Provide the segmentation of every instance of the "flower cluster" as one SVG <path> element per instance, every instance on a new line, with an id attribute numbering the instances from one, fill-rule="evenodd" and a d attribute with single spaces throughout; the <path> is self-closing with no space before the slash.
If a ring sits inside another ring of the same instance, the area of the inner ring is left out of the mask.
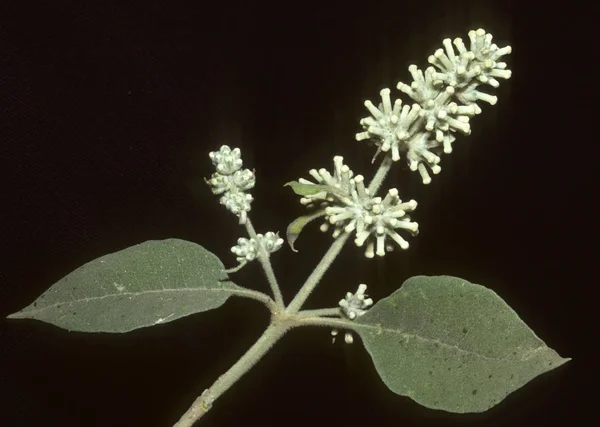
<path id="1" fill-rule="evenodd" d="M 354 295 L 350 292 L 347 293 L 345 299 L 340 300 L 339 303 L 343 316 L 351 320 L 353 320 L 365 313 L 367 308 L 374 304 L 372 298 L 366 298 L 365 292 L 368 286 L 364 284 L 360 284 L 356 293 Z M 353 343 L 353 338 L 350 332 L 346 332 L 345 337 L 345 342 L 349 344 Z M 340 331 L 333 329 L 330 334 L 335 337 Z"/>
<path id="2" fill-rule="evenodd" d="M 344 231 L 348 233 L 355 232 L 356 237 L 354 241 L 357 246 L 361 247 L 366 244 L 365 255 L 369 258 L 373 258 L 375 254 L 383 257 L 387 251 L 391 251 L 394 247 L 385 239 L 390 239 L 403 249 L 407 249 L 410 244 L 395 231 L 399 229 L 408 231 L 413 235 L 418 234 L 418 224 L 411 221 L 407 213 L 413 211 L 417 205 L 416 201 L 412 200 L 405 202 L 399 199 L 397 189 L 393 188 L 389 190 L 384 198 L 371 196 L 370 191 L 364 186 L 364 178 L 361 174 L 355 176 L 348 166 L 343 164 L 343 159 L 340 155 L 333 158 L 334 166 L 333 175 L 324 169 L 310 171 L 311 176 L 315 179 L 316 183 L 300 178 L 299 183 L 318 186 L 326 189 L 304 196 L 300 202 L 310 207 L 316 204 L 323 208 L 326 221 L 321 227 L 321 231 L 326 232 L 332 224 L 334 226 L 333 237 L 337 237 Z"/>
<path id="3" fill-rule="evenodd" d="M 358 141 L 372 139 L 378 148 L 377 153 L 391 151 L 391 156 L 394 161 L 399 161 L 401 153 L 405 153 L 410 169 L 420 173 L 423 183 L 428 184 L 431 180 L 429 169 L 434 175 L 442 171 L 439 165 L 441 153 L 451 153 L 456 131 L 468 135 L 471 131 L 469 121 L 475 115 L 481 113 L 481 108 L 475 103 L 481 100 L 493 105 L 498 101 L 496 97 L 478 90 L 479 85 L 486 84 L 494 88 L 500 86 L 497 78 L 506 79 L 511 78 L 511 71 L 506 69 L 507 63 L 497 61 L 503 56 L 511 53 L 511 46 L 500 48 L 492 42 L 492 35 L 481 29 L 469 31 L 470 51 L 459 37 L 454 40 L 455 52 L 450 39 L 444 39 L 443 44 L 445 49 L 439 49 L 427 59 L 434 66 L 427 68 L 424 72 L 412 64 L 408 69 L 414 80 L 410 85 L 400 82 L 396 86 L 416 103 L 402 107 L 402 102 L 399 98 L 392 105 L 389 89 L 383 89 L 380 93 L 383 102 L 377 107 L 370 101 L 364 102 L 371 115 L 359 121 L 364 131 L 355 135 Z"/>
<path id="4" fill-rule="evenodd" d="M 211 159 L 216 168 L 216 171 L 207 182 L 211 188 L 214 194 L 221 194 L 220 203 L 240 218 L 240 224 L 244 224 L 253 198 L 246 191 L 254 187 L 255 183 L 255 176 L 254 172 L 248 169 L 241 170 L 242 162 L 239 148 L 231 149 L 228 145 L 223 145 L 219 151 L 208 153 Z"/>
<path id="5" fill-rule="evenodd" d="M 258 256 L 258 252 L 261 247 L 264 250 L 268 253 L 274 252 L 281 248 L 283 241 L 275 232 L 267 232 L 264 236 L 261 234 L 257 234 L 255 238 L 248 239 L 246 238 L 239 238 L 236 246 L 232 246 L 231 250 L 237 257 L 237 261 L 241 264 L 254 260 Z"/>

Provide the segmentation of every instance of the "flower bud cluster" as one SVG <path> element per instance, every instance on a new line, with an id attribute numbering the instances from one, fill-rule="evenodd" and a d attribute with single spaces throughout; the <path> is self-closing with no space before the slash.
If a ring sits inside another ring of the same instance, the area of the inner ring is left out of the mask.
<path id="1" fill-rule="evenodd" d="M 350 320 L 354 320 L 358 317 L 363 315 L 369 307 L 373 305 L 373 300 L 370 298 L 366 298 L 365 292 L 367 288 L 367 284 L 360 284 L 356 293 L 354 295 L 350 292 L 346 293 L 345 299 L 340 300 L 339 303 L 343 316 Z M 350 332 L 346 332 L 345 337 L 345 342 L 349 344 L 353 343 L 353 338 Z M 333 329 L 331 333 L 334 338 L 340 331 Z"/>
<path id="2" fill-rule="evenodd" d="M 219 151 L 210 152 L 209 155 L 216 169 L 216 171 L 207 182 L 211 188 L 212 192 L 217 195 L 221 193 L 220 203 L 240 218 L 240 224 L 244 224 L 253 198 L 247 191 L 254 187 L 255 183 L 255 176 L 254 172 L 248 169 L 241 169 L 243 163 L 240 156 L 241 154 L 239 148 L 231 149 L 228 145 L 223 145 Z"/>
<path id="3" fill-rule="evenodd" d="M 380 93 L 383 102 L 377 107 L 369 100 L 364 104 L 372 115 L 359 121 L 364 131 L 355 135 L 358 141 L 369 139 L 374 141 L 378 149 L 376 154 L 391 151 L 391 156 L 394 161 L 399 161 L 401 153 L 405 153 L 410 169 L 420 173 L 423 183 L 428 184 L 431 180 L 429 170 L 435 175 L 441 171 L 439 164 L 441 153 L 451 154 L 455 133 L 470 134 L 470 118 L 482 112 L 476 101 L 483 101 L 493 105 L 497 102 L 497 97 L 478 90 L 481 85 L 488 85 L 496 89 L 499 85 L 498 78 L 507 79 L 511 77 L 511 71 L 506 69 L 507 63 L 499 61 L 501 57 L 511 53 L 511 46 L 500 48 L 492 42 L 492 35 L 481 29 L 469 31 L 470 51 L 459 37 L 454 40 L 455 51 L 449 38 L 442 41 L 445 49 L 439 49 L 427 59 L 434 66 L 422 71 L 415 64 L 408 67 L 414 81 L 409 85 L 401 82 L 397 83 L 397 89 L 409 96 L 416 103 L 402 107 L 402 102 L 399 98 L 392 105 L 389 89 L 383 89 Z"/>
<path id="4" fill-rule="evenodd" d="M 412 221 L 407 213 L 415 210 L 417 203 L 414 199 L 404 203 L 398 196 L 398 190 L 394 188 L 389 190 L 384 198 L 371 196 L 369 190 L 365 187 L 363 175 L 355 175 L 343 161 L 341 155 L 333 158 L 334 166 L 333 175 L 324 169 L 317 171 L 313 169 L 309 172 L 315 180 L 317 185 L 324 185 L 330 189 L 307 195 L 301 199 L 301 203 L 310 207 L 317 204 L 324 209 L 326 223 L 321 226 L 321 231 L 326 232 L 332 224 L 334 228 L 333 237 L 338 237 L 342 232 L 355 233 L 355 244 L 360 247 L 366 245 L 365 256 L 372 259 L 375 255 L 384 256 L 386 251 L 390 251 L 394 248 L 390 241 L 394 242 L 403 249 L 407 249 L 409 245 L 407 241 L 398 234 L 397 230 L 405 230 L 416 236 L 418 232 L 418 224 Z M 301 177 L 299 182 L 306 184 L 316 184 Z"/>
<path id="5" fill-rule="evenodd" d="M 255 238 L 248 239 L 246 238 L 239 238 L 236 246 L 231 247 L 231 251 L 235 254 L 239 263 L 245 263 L 256 259 L 261 248 L 268 253 L 274 252 L 281 248 L 284 241 L 275 232 L 268 232 L 263 235 L 258 233 Z"/>

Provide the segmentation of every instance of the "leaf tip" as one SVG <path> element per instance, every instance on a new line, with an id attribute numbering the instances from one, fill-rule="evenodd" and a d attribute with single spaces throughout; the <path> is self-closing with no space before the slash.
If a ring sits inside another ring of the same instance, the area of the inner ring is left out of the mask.
<path id="1" fill-rule="evenodd" d="M 19 311 L 8 315 L 7 314 L 6 319 L 24 319 L 29 317 L 23 311 Z"/>
<path id="2" fill-rule="evenodd" d="M 571 357 L 564 357 L 566 358 L 560 357 L 560 365 L 564 364 L 573 360 L 572 359 Z"/>

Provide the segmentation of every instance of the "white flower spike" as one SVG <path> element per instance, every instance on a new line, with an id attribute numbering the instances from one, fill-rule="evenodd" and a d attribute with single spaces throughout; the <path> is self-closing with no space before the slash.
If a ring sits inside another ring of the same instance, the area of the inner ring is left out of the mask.
<path id="1" fill-rule="evenodd" d="M 363 315 L 369 307 L 373 305 L 373 300 L 370 298 L 366 298 L 365 292 L 367 288 L 367 284 L 360 284 L 356 293 L 347 292 L 345 299 L 339 300 L 339 305 L 344 316 L 345 317 L 350 320 L 354 320 L 358 317 Z M 349 344 L 353 343 L 353 338 L 351 332 L 345 332 L 345 342 Z M 334 329 L 330 333 L 334 337 L 333 342 L 339 331 Z"/>
<path id="2" fill-rule="evenodd" d="M 245 224 L 247 217 L 247 212 L 250 211 L 250 205 L 253 200 L 252 196 L 246 192 L 255 186 L 255 173 L 248 169 L 241 170 L 242 164 L 241 154 L 239 148 L 234 148 L 232 151 L 229 146 L 223 145 L 219 151 L 208 153 L 217 170 L 211 177 L 211 179 L 206 181 L 214 194 L 221 194 L 220 203 L 233 213 L 239 217 L 239 224 Z"/>
<path id="3" fill-rule="evenodd" d="M 405 152 L 410 169 L 419 172 L 425 185 L 431 182 L 429 171 L 437 175 L 441 170 L 439 165 L 441 153 L 451 154 L 455 133 L 470 134 L 470 118 L 482 112 L 476 101 L 483 101 L 493 105 L 497 102 L 497 97 L 478 90 L 479 85 L 487 84 L 493 88 L 499 87 L 498 79 L 507 79 L 511 77 L 511 71 L 506 69 L 507 63 L 497 61 L 503 56 L 511 53 L 511 46 L 500 48 L 492 42 L 492 35 L 481 29 L 469 31 L 470 51 L 459 37 L 454 40 L 455 51 L 449 38 L 442 41 L 445 49 L 439 49 L 427 59 L 435 67 L 429 67 L 422 72 L 415 64 L 408 67 L 413 80 L 410 85 L 399 82 L 396 87 L 417 103 L 409 107 L 405 105 L 400 111 L 401 100 L 396 100 L 392 106 L 389 89 L 383 89 L 380 93 L 382 102 L 377 109 L 369 100 L 364 104 L 372 115 L 359 121 L 365 131 L 355 135 L 358 142 L 370 138 L 378 148 L 375 157 L 381 152 L 391 151 L 391 160 L 398 161 Z"/>

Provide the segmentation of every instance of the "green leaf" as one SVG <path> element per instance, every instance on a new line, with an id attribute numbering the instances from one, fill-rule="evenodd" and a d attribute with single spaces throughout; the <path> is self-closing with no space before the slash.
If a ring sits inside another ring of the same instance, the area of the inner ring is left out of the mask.
<path id="1" fill-rule="evenodd" d="M 290 223 L 287 229 L 286 233 L 287 239 L 291 249 L 295 252 L 299 252 L 294 248 L 294 244 L 304 227 L 310 222 L 315 219 L 325 215 L 325 211 L 323 208 L 322 210 L 309 214 L 299 217 Z"/>
<path id="2" fill-rule="evenodd" d="M 327 193 L 334 194 L 340 197 L 346 197 L 346 194 L 340 189 L 329 185 L 323 184 L 311 184 L 301 183 L 297 181 L 292 181 L 285 184 L 284 183 L 284 187 L 289 185 L 295 193 L 302 196 L 313 195 L 320 193 Z"/>
<path id="3" fill-rule="evenodd" d="M 311 195 L 317 194 L 321 192 L 326 192 L 330 191 L 331 187 L 327 185 L 315 184 L 309 184 L 301 183 L 297 181 L 292 181 L 285 184 L 284 183 L 284 187 L 289 185 L 295 193 L 302 196 Z"/>
<path id="4" fill-rule="evenodd" d="M 40 320 L 69 330 L 88 332 L 126 332 L 139 328 L 169 322 L 185 316 L 219 307 L 233 294 L 243 294 L 245 289 L 229 281 L 221 261 L 213 254 L 197 244 L 177 239 L 148 241 L 96 259 L 80 267 L 53 285 L 34 302 L 22 310 L 7 317 L 12 318 L 28 318 Z"/>
<path id="5" fill-rule="evenodd" d="M 401 288 L 388 297 L 379 301 L 365 314 L 354 321 L 355 328 L 372 358 L 377 371 L 386 385 L 397 394 L 410 397 L 423 406 L 457 413 L 482 412 L 496 405 L 508 395 L 539 375 L 563 364 L 571 359 L 561 358 L 555 351 L 546 346 L 504 301 L 490 289 L 451 276 L 416 276 L 406 281 Z"/>

